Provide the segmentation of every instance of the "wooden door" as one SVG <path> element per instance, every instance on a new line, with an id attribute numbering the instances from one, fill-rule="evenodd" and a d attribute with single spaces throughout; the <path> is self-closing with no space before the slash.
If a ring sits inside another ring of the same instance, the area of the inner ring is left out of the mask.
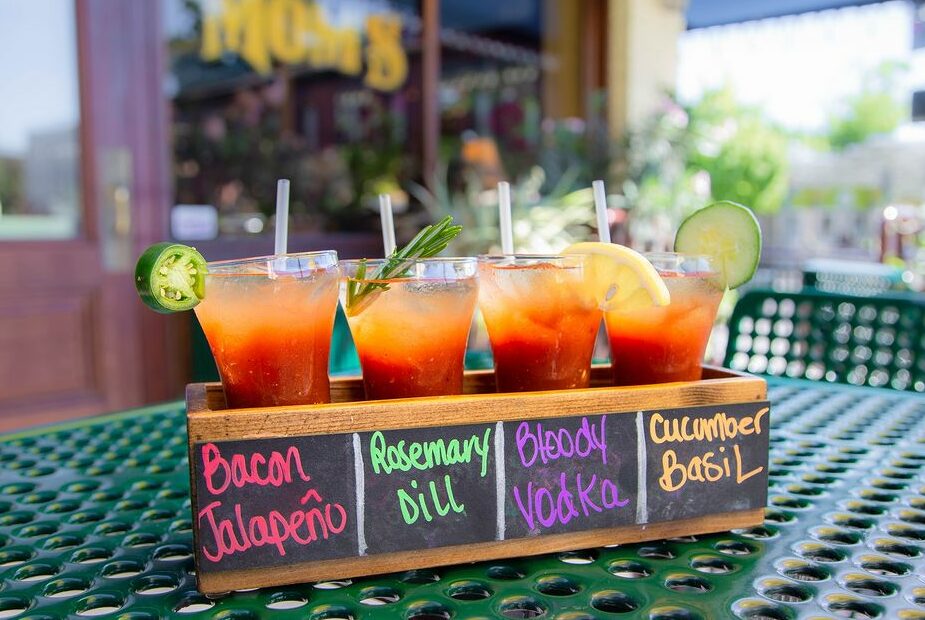
<path id="1" fill-rule="evenodd" d="M 146 311 L 136 298 L 132 278 L 134 260 L 143 246 L 167 238 L 169 192 L 167 103 L 163 93 L 164 55 L 159 1 L 129 2 L 122 0 L 59 0 L 42 4 L 45 11 L 64 11 L 77 34 L 73 38 L 79 112 L 76 215 L 75 228 L 58 240 L 37 236 L 27 241 L 8 234 L 0 240 L 0 431 L 136 406 L 180 396 L 187 368 L 182 350 L 183 317 L 163 317 Z M 43 106 L 39 69 L 24 82 L 21 96 Z M 29 15 L 19 16 L 24 29 L 30 20 L 45 19 L 51 24 L 60 23 L 59 15 Z M 46 159 L 33 166 L 32 183 L 50 170 Z M 30 69 L 29 41 L 24 39 L 21 64 Z M 33 3 L 5 3 L 0 11 L 18 9 Z M 36 136 L 31 135 L 27 151 L 35 151 Z M 22 159 L 20 168 L 29 166 L 29 154 Z M 0 235 L 6 222 L 0 210 Z M 49 35 L 40 31 L 29 34 L 37 38 Z"/>

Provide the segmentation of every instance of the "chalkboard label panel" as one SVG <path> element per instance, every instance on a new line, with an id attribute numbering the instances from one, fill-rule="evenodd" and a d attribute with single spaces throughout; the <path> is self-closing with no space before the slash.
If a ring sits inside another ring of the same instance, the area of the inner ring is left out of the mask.
<path id="1" fill-rule="evenodd" d="M 719 512 L 741 511 L 763 507 L 766 503 L 768 479 L 767 462 L 770 423 L 768 402 L 722 405 L 645 412 L 643 430 L 646 443 L 647 506 L 640 523 L 686 519 Z"/>
<path id="2" fill-rule="evenodd" d="M 637 439 L 633 415 L 596 414 L 577 417 L 541 419 L 505 424 L 505 537 L 509 539 L 626 525 L 635 523 L 637 487 Z"/>
<path id="3" fill-rule="evenodd" d="M 502 422 L 319 435 L 194 443 L 192 450 L 197 567 L 204 575 L 229 570 L 279 567 L 292 564 L 453 547 L 689 519 L 717 514 L 760 510 L 766 504 L 769 404 L 760 402 L 617 413 L 605 412 L 537 419 L 522 411 L 524 419 Z"/>
<path id="4" fill-rule="evenodd" d="M 497 532 L 496 425 L 468 425 L 409 429 L 359 434 L 364 470 L 364 504 L 366 553 L 371 554 L 454 545 L 494 540 Z"/>
<path id="5" fill-rule="evenodd" d="M 281 566 L 299 562 L 357 556 L 356 499 L 351 434 L 296 437 L 197 443 L 194 447 L 192 465 L 196 483 L 196 517 L 198 571 L 207 572 L 245 568 Z"/>

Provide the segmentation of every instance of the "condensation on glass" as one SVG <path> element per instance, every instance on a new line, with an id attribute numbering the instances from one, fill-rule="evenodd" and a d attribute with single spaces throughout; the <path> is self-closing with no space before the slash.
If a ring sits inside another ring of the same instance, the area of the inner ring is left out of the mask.
<path id="1" fill-rule="evenodd" d="M 0 81 L 3 93 L 0 100 L 0 240 L 67 239 L 77 236 L 80 222 L 80 183 L 79 106 L 76 25 L 73 0 L 31 0 L 27 2 L 0 0 Z"/>

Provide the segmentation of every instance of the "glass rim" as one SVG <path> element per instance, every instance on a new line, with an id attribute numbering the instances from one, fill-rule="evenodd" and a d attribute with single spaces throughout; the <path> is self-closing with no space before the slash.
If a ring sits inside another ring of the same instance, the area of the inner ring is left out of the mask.
<path id="1" fill-rule="evenodd" d="M 216 268 L 220 269 L 224 268 L 260 264 L 264 264 L 277 259 L 305 258 L 325 256 L 329 257 L 333 259 L 333 263 L 330 267 L 334 267 L 339 263 L 336 250 L 320 250 L 313 251 L 289 253 L 277 255 L 270 255 L 237 259 L 229 259 L 207 262 L 208 269 Z"/>
<path id="2" fill-rule="evenodd" d="M 716 263 L 716 259 L 711 255 L 699 253 L 685 253 L 669 251 L 660 251 L 656 252 L 643 252 L 642 255 L 661 273 L 666 272 L 683 275 L 700 276 L 707 274 L 713 275 L 719 273 Z M 701 263 L 706 269 L 699 269 L 695 271 L 683 271 L 682 264 L 688 261 Z M 659 262 L 664 263 L 659 266 Z"/>
<path id="3" fill-rule="evenodd" d="M 705 259 L 714 262 L 714 258 L 710 254 L 696 253 L 689 253 L 669 251 L 648 251 L 640 253 L 647 258 L 674 258 L 697 259 Z"/>
<path id="4" fill-rule="evenodd" d="M 401 263 L 422 264 L 430 263 L 443 264 L 463 263 L 476 261 L 475 257 L 431 257 L 427 258 L 410 258 L 402 260 Z M 344 259 L 339 261 L 339 265 L 356 264 L 364 261 L 367 265 L 387 262 L 389 259 L 385 258 L 365 259 Z"/>
<path id="5" fill-rule="evenodd" d="M 362 278 L 357 278 L 355 273 L 348 273 L 348 271 L 356 269 L 362 262 L 374 269 L 390 260 L 385 258 L 371 259 L 347 259 L 339 263 L 341 276 L 345 280 L 356 282 L 389 284 L 413 281 L 452 282 L 478 278 L 477 262 L 474 257 L 432 257 L 408 259 L 398 264 L 405 265 L 407 270 L 415 266 L 428 267 L 435 267 L 438 273 L 413 273 L 405 275 L 382 278 L 375 278 L 372 270 L 366 272 Z M 446 268 L 460 267 L 467 268 L 465 273 L 453 273 Z"/>
<path id="6" fill-rule="evenodd" d="M 533 254 L 525 253 L 523 254 L 480 254 L 477 258 L 479 262 L 493 262 L 512 259 L 517 260 L 561 260 L 565 259 L 572 260 L 576 259 L 583 260 L 586 255 L 582 254 Z"/>

